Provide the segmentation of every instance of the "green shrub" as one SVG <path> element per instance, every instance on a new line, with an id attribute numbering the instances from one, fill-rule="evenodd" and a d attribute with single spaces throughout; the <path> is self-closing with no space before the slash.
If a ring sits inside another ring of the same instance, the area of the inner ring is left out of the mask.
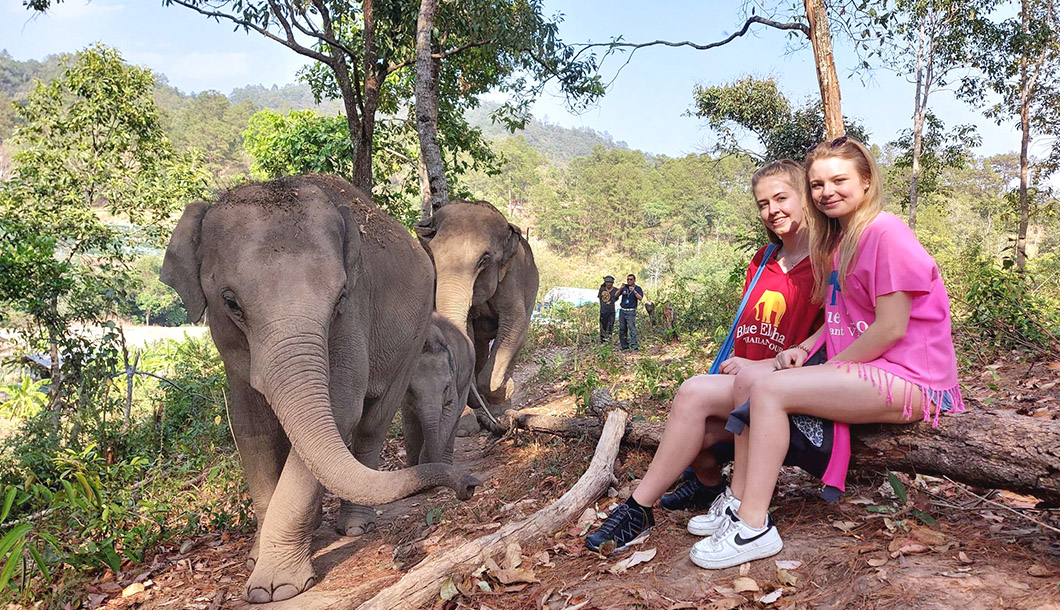
<path id="1" fill-rule="evenodd" d="M 962 283 L 967 291 L 956 298 L 958 309 L 964 309 L 963 315 L 958 316 L 957 329 L 964 349 L 976 353 L 980 360 L 994 360 L 1001 350 L 1022 349 L 1046 354 L 1055 353 L 1060 347 L 1057 338 L 1058 321 L 1054 303 L 1036 290 L 1036 283 L 1031 274 L 1017 269 L 1008 258 L 999 264 L 980 255 L 977 250 L 969 254 Z"/>

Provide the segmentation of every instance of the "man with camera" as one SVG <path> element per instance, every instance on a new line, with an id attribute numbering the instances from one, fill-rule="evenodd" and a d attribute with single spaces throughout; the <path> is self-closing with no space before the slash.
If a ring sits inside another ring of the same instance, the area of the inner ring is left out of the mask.
<path id="1" fill-rule="evenodd" d="M 618 296 L 620 300 L 619 323 L 619 329 L 620 349 L 625 350 L 631 349 L 635 351 L 639 349 L 636 326 L 636 318 L 637 306 L 644 296 L 643 290 L 635 282 L 635 275 L 629 274 L 626 280 L 626 284 L 619 289 Z"/>

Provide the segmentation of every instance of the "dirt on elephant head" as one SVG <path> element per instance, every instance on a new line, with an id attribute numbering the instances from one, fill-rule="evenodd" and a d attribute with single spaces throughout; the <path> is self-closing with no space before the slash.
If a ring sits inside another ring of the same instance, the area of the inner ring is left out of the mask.
<path id="1" fill-rule="evenodd" d="M 383 245 L 401 240 L 406 241 L 411 240 L 411 234 L 376 205 L 370 195 L 338 176 L 325 174 L 309 174 L 283 177 L 272 180 L 239 186 L 222 193 L 212 207 L 247 205 L 256 206 L 268 211 L 290 214 L 296 214 L 308 196 L 320 194 L 334 205 L 347 205 L 350 209 L 363 239 L 371 240 Z"/>

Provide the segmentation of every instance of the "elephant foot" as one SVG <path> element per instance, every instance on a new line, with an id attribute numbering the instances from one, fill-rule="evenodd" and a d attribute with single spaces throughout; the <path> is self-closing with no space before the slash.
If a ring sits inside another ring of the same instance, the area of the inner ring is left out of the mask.
<path id="1" fill-rule="evenodd" d="M 481 431 L 481 427 L 475 414 L 470 408 L 465 407 L 463 412 L 458 422 L 456 432 L 456 437 L 467 437 L 476 434 Z"/>
<path id="2" fill-rule="evenodd" d="M 246 563 L 246 567 L 248 571 L 253 572 L 257 562 L 260 550 L 260 527 L 256 532 L 250 549 Z"/>
<path id="3" fill-rule="evenodd" d="M 343 500 L 336 522 L 336 531 L 340 534 L 351 537 L 360 536 L 376 529 L 376 513 L 373 507 L 350 504 Z"/>
<path id="4" fill-rule="evenodd" d="M 307 552 L 302 558 L 285 560 L 269 555 L 260 557 L 246 585 L 245 598 L 249 603 L 263 603 L 280 601 L 292 598 L 307 590 L 317 583 Z"/>

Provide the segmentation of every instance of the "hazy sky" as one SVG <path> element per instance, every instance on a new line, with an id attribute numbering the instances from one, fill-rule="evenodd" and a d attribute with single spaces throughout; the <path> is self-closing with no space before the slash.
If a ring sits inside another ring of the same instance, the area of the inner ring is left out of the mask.
<path id="1" fill-rule="evenodd" d="M 76 51 L 96 42 L 119 48 L 126 60 L 165 74 L 172 84 L 187 93 L 211 89 L 226 92 L 248 84 L 283 85 L 294 81 L 297 70 L 305 64 L 303 57 L 256 34 L 247 34 L 179 7 L 162 7 L 160 0 L 67 0 L 47 14 L 34 17 L 18 0 L 0 0 L 0 46 L 18 60 L 41 59 L 48 54 Z M 627 56 L 611 56 L 604 64 L 605 77 L 614 81 L 605 99 L 580 115 L 569 114 L 558 97 L 546 96 L 536 106 L 535 115 L 565 126 L 586 126 L 606 133 L 636 149 L 675 156 L 708 150 L 714 139 L 701 120 L 685 115 L 691 106 L 693 85 L 723 84 L 745 75 L 776 77 L 787 97 L 797 103 L 818 92 L 811 51 L 808 45 L 787 53 L 788 37 L 784 32 L 758 27 L 752 34 L 712 51 L 656 47 L 639 50 L 617 75 Z M 628 0 L 548 0 L 548 13 L 563 12 L 561 35 L 568 42 L 604 42 L 621 34 L 626 41 L 639 42 L 659 39 L 710 42 L 724 38 L 743 22 L 738 2 L 684 0 L 650 3 Z M 913 86 L 902 77 L 879 69 L 865 81 L 849 72 L 855 61 L 851 52 L 840 44 L 836 50 L 845 114 L 864 122 L 874 142 L 882 145 L 911 124 Z M 1014 122 L 998 128 L 978 111 L 956 101 L 943 90 L 931 98 L 938 114 L 950 125 L 969 122 L 978 125 L 984 142 L 977 152 L 987 154 L 1018 150 L 1019 136 Z"/>

